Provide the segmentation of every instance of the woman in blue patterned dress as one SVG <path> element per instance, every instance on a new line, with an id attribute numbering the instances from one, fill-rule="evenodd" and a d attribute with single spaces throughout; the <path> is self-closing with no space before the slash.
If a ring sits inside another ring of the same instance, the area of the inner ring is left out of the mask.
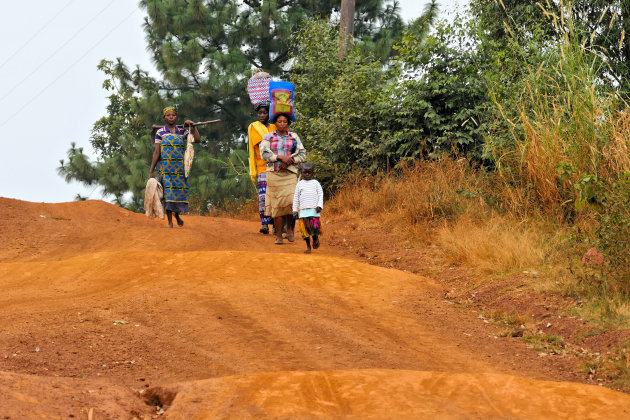
<path id="1" fill-rule="evenodd" d="M 180 218 L 180 213 L 189 211 L 188 197 L 189 193 L 189 184 L 184 172 L 184 154 L 186 147 L 186 139 L 189 134 L 188 130 L 176 126 L 178 105 L 163 109 L 163 117 L 166 125 L 157 131 L 155 138 L 155 148 L 150 170 L 150 177 L 155 178 L 154 171 L 159 160 L 160 162 L 158 169 L 159 178 L 164 190 L 165 207 L 169 228 L 173 228 L 172 217 L 174 212 L 178 226 L 183 226 L 185 222 Z M 199 142 L 200 138 L 197 128 L 193 127 L 194 142 Z M 183 126 L 192 126 L 192 121 L 186 120 Z"/>

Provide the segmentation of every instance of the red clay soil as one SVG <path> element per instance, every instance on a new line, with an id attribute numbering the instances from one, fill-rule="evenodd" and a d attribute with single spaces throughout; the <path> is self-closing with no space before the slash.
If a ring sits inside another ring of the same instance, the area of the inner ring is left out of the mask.
<path id="1" fill-rule="evenodd" d="M 167 229 L 163 220 L 152 220 L 100 201 L 40 205 L 0 197 L 0 419 L 45 418 L 119 419 L 124 418 L 404 418 L 605 418 L 630 416 L 630 396 L 588 384 L 569 356 L 561 355 L 542 357 L 516 339 L 499 337 L 500 328 L 483 322 L 476 315 L 444 299 L 445 288 L 430 278 L 404 271 L 365 264 L 344 246 L 331 246 L 324 237 L 321 249 L 304 256 L 302 241 L 275 247 L 272 237 L 258 234 L 256 223 L 222 218 L 185 217 L 185 227 Z M 398 249 L 385 256 L 395 262 Z"/>

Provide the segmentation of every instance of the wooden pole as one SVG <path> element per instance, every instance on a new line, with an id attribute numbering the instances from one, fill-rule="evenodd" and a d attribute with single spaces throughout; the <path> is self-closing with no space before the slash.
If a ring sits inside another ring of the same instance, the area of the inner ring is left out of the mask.
<path id="1" fill-rule="evenodd" d="M 193 126 L 199 126 L 217 123 L 222 121 L 219 119 L 215 120 L 207 121 L 193 123 Z M 165 125 L 153 125 L 152 128 L 155 129 L 157 128 L 158 129 L 163 127 Z M 178 125 L 177 127 L 183 127 L 182 125 Z"/>
<path id="2" fill-rule="evenodd" d="M 339 56 L 338 55 L 339 60 L 343 60 L 347 54 L 351 42 L 353 37 L 355 8 L 355 0 L 342 0 L 341 4 L 340 27 Z"/>

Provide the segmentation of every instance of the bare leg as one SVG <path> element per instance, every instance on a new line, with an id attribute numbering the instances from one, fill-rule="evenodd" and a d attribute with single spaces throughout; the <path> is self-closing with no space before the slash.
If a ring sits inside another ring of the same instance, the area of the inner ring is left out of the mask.
<path id="1" fill-rule="evenodd" d="M 177 221 L 178 226 L 182 227 L 184 224 L 184 222 L 180 217 L 179 213 L 175 213 L 175 217 Z"/>
<path id="2" fill-rule="evenodd" d="M 307 249 L 303 252 L 306 253 L 311 253 L 311 249 L 310 238 L 305 238 L 305 243 L 306 241 Z"/>
<path id="3" fill-rule="evenodd" d="M 280 244 L 283 242 L 282 231 L 282 216 L 278 216 L 273 219 L 274 221 L 276 238 L 275 244 Z"/>
<path id="4" fill-rule="evenodd" d="M 168 226 L 169 228 L 173 228 L 172 217 L 172 212 L 171 210 L 167 210 L 166 213 L 167 214 Z"/>
<path id="5" fill-rule="evenodd" d="M 317 236 L 313 236 L 313 247 L 314 249 L 318 249 L 320 245 L 319 237 Z"/>
<path id="6" fill-rule="evenodd" d="M 294 236 L 294 231 L 293 216 L 294 215 L 290 214 L 286 216 L 287 239 L 291 242 L 295 241 Z"/>

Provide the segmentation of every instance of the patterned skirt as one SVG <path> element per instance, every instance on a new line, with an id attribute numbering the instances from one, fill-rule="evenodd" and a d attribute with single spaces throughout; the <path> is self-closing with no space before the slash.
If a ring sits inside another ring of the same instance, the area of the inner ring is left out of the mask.
<path id="1" fill-rule="evenodd" d="M 320 217 L 307 217 L 305 218 L 299 218 L 297 222 L 297 227 L 302 236 L 303 240 L 311 237 L 318 237 L 322 235 L 322 229 L 321 224 Z"/>
<path id="2" fill-rule="evenodd" d="M 272 223 L 272 218 L 265 215 L 265 199 L 267 188 L 267 183 L 266 172 L 258 173 L 257 179 L 258 195 L 259 209 L 259 213 L 261 220 L 262 225 L 268 225 Z"/>
<path id="3" fill-rule="evenodd" d="M 294 195 L 297 182 L 297 174 L 285 170 L 281 171 L 266 171 L 267 183 L 267 187 L 265 201 L 265 215 L 273 218 L 286 215 L 291 215 Z"/>
<path id="4" fill-rule="evenodd" d="M 182 136 L 169 133 L 162 138 L 161 147 L 160 167 L 161 181 L 164 191 L 165 210 L 180 213 L 189 211 L 188 199 L 189 187 L 188 179 L 185 177 L 184 164 L 184 158 L 185 144 Z"/>

